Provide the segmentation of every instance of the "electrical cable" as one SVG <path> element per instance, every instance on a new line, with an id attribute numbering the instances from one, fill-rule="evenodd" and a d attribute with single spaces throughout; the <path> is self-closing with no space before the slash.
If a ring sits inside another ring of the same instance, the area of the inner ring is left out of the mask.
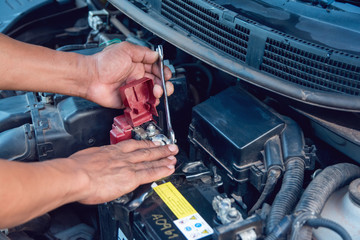
<path id="1" fill-rule="evenodd" d="M 94 48 L 98 47 L 98 44 L 94 43 L 90 43 L 86 44 L 79 44 L 65 45 L 60 47 L 55 50 L 59 51 L 71 51 L 87 49 Z"/>
<path id="2" fill-rule="evenodd" d="M 119 39 L 117 38 L 101 43 L 99 46 L 100 47 L 104 45 L 108 46 L 114 44 L 123 42 Z"/>
<path id="3" fill-rule="evenodd" d="M 348 232 L 339 224 L 331 220 L 322 218 L 315 218 L 313 219 L 308 219 L 305 224 L 306 225 L 315 228 L 321 227 L 329 229 L 335 232 L 344 240 L 352 240 L 352 238 Z"/>
<path id="4" fill-rule="evenodd" d="M 277 169 L 271 169 L 268 174 L 264 189 L 263 190 L 260 196 L 257 201 L 250 210 L 248 214 L 251 215 L 259 208 L 260 208 L 268 196 L 273 190 L 278 180 L 281 175 L 281 171 Z"/>

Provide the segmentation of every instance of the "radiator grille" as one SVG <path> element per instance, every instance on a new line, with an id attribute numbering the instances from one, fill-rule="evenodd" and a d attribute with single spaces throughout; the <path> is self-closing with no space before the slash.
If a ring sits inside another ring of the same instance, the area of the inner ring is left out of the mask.
<path id="1" fill-rule="evenodd" d="M 161 14 L 180 27 L 226 54 L 230 55 L 242 61 L 245 61 L 247 51 L 247 47 L 250 31 L 248 29 L 236 24 L 235 28 L 231 28 L 221 23 L 218 15 L 210 11 L 195 3 L 195 1 L 187 0 L 163 0 L 162 3 Z"/>
<path id="2" fill-rule="evenodd" d="M 263 59 L 261 66 L 261 70 L 288 81 L 311 88 L 325 91 L 336 92 L 352 95 L 360 95 L 360 67 L 343 62 L 333 60 L 328 57 L 321 56 L 296 48 L 284 43 L 268 38 L 265 45 L 265 49 Z"/>

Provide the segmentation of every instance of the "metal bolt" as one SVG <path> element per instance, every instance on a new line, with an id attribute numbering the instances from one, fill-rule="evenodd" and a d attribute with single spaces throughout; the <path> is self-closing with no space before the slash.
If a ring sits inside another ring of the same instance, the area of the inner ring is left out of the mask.
<path id="1" fill-rule="evenodd" d="M 228 199 L 223 199 L 220 204 L 222 209 L 227 209 L 231 207 L 231 203 L 228 201 L 226 200 Z"/>
<path id="2" fill-rule="evenodd" d="M 133 195 L 134 194 L 129 193 L 131 194 L 127 194 L 120 197 L 112 201 L 119 204 L 123 204 L 123 205 L 129 202 Z"/>
<path id="3" fill-rule="evenodd" d="M 155 126 L 153 124 L 149 124 L 147 127 L 147 131 L 151 131 L 151 132 L 155 131 Z"/>
<path id="4" fill-rule="evenodd" d="M 150 124 L 148 125 L 146 130 L 149 136 L 150 137 L 154 136 L 156 133 L 156 127 L 152 124 Z"/>
<path id="5" fill-rule="evenodd" d="M 229 217 L 232 218 L 237 218 L 238 217 L 238 213 L 235 209 L 231 209 L 228 214 Z"/>

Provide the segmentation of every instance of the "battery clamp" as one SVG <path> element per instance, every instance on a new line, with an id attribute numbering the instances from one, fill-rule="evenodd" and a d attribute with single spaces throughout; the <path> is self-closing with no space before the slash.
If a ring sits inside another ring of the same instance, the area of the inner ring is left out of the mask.
<path id="1" fill-rule="evenodd" d="M 113 122 L 112 129 L 110 132 L 110 143 L 115 144 L 122 141 L 130 139 L 145 140 L 157 141 L 164 145 L 169 143 L 169 139 L 162 133 L 162 129 L 158 127 L 153 117 L 157 117 L 158 113 L 156 109 L 156 98 L 153 94 L 153 90 L 154 84 L 152 79 L 148 78 L 141 78 L 141 79 L 133 81 L 119 88 L 121 99 L 125 107 L 123 115 L 115 117 Z"/>

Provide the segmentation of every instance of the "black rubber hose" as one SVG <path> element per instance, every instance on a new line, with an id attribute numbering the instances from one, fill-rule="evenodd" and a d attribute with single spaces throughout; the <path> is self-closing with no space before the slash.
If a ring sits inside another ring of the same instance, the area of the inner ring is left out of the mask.
<path id="1" fill-rule="evenodd" d="M 298 216 L 306 214 L 312 215 L 312 216 L 320 214 L 323 208 L 325 203 L 331 194 L 340 188 L 348 184 L 353 180 L 360 177 L 360 167 L 353 164 L 347 163 L 342 163 L 333 165 L 326 168 L 309 184 L 302 196 L 295 210 L 295 215 Z M 311 239 L 312 231 L 310 227 L 305 226 L 300 229 L 300 233 L 296 231 L 292 230 L 292 239 Z M 299 221 L 295 220 L 293 225 L 293 229 L 296 229 L 295 226 Z"/>
<path id="2" fill-rule="evenodd" d="M 281 145 L 279 136 L 274 136 L 268 140 L 265 144 L 264 149 L 264 164 L 267 171 L 267 176 L 265 185 L 263 190 L 260 196 L 249 212 L 248 214 L 250 215 L 256 211 L 257 209 L 261 207 L 263 203 L 266 199 L 272 192 L 280 177 L 284 168 Z"/>
<path id="3" fill-rule="evenodd" d="M 350 235 L 342 226 L 335 222 L 328 219 L 318 218 L 314 218 L 316 219 L 310 219 L 304 224 L 310 227 L 316 228 L 321 227 L 327 228 L 335 232 L 339 235 L 340 235 L 343 240 L 352 240 L 351 236 Z"/>
<path id="4" fill-rule="evenodd" d="M 276 196 L 274 201 L 269 215 L 267 220 L 266 229 L 266 233 L 270 234 L 272 231 L 286 215 L 290 214 L 295 206 L 302 190 L 303 181 L 304 177 L 305 164 L 303 159 L 297 157 L 293 157 L 288 160 L 285 165 L 285 173 L 283 178 L 283 182 L 281 188 L 279 192 Z"/>
<path id="5" fill-rule="evenodd" d="M 293 216 L 291 215 L 287 215 L 279 222 L 268 236 L 266 236 L 265 240 L 278 240 L 284 238 L 286 234 L 289 230 L 291 227 L 292 222 L 293 220 Z"/>
<path id="6" fill-rule="evenodd" d="M 282 118 L 287 125 L 281 134 L 282 155 L 285 163 L 285 173 L 283 179 L 281 188 L 279 192 L 276 196 L 272 205 L 272 207 L 266 223 L 266 234 L 270 234 L 275 227 L 284 217 L 292 212 L 296 204 L 302 190 L 305 168 L 304 155 L 304 151 L 303 151 L 305 143 L 302 131 L 295 121 L 282 115 Z"/>

